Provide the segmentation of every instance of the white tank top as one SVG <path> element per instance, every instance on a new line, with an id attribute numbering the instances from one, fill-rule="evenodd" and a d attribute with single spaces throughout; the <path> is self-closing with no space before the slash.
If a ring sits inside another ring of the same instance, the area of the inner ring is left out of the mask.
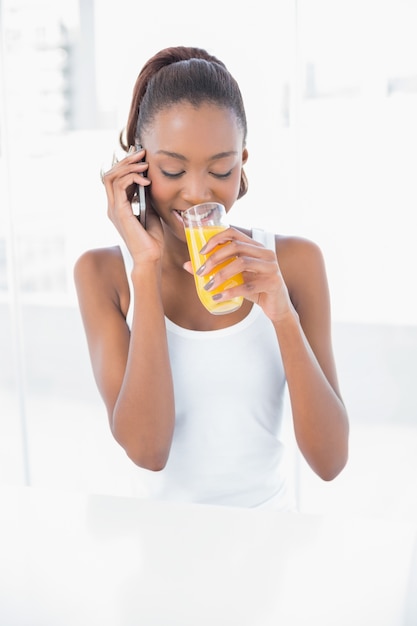
<path id="1" fill-rule="evenodd" d="M 176 421 L 170 455 L 165 468 L 159 472 L 141 472 L 148 497 L 169 500 L 248 507 L 265 507 L 281 510 L 294 509 L 294 501 L 287 488 L 283 461 L 284 447 L 279 437 L 282 419 L 285 376 L 277 338 L 273 326 L 260 307 L 254 305 L 246 318 L 231 327 L 212 331 L 197 331 L 185 329 L 165 318 L 175 397 Z M 274 236 L 263 231 L 252 230 L 253 238 L 275 250 Z M 121 245 L 133 301 L 131 278 L 132 261 L 126 247 Z M 131 306 L 126 319 L 130 325 L 132 313 Z"/>

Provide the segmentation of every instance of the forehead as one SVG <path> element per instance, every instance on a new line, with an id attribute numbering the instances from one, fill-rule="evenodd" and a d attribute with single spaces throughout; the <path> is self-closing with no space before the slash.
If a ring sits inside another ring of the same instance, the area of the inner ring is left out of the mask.
<path id="1" fill-rule="evenodd" d="M 184 102 L 169 106 L 156 113 L 151 123 L 143 134 L 143 142 L 147 150 L 158 149 L 172 149 L 179 150 L 178 146 L 183 146 L 200 143 L 208 148 L 212 146 L 215 152 L 225 151 L 233 149 L 241 149 L 243 141 L 243 132 L 233 110 L 214 104 L 205 103 L 197 106 Z"/>

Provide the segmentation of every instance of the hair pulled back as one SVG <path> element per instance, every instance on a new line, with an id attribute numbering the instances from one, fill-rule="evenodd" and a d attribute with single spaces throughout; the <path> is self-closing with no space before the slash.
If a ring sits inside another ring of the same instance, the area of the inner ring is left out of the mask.
<path id="1" fill-rule="evenodd" d="M 222 62 L 201 48 L 179 46 L 163 49 L 148 60 L 141 70 L 134 86 L 132 100 L 125 132 L 126 140 L 120 135 L 120 142 L 125 151 L 130 146 L 135 145 L 135 141 L 152 121 L 155 115 L 165 108 L 180 102 L 187 102 L 197 107 L 204 103 L 211 103 L 233 111 L 243 132 L 243 144 L 246 140 L 247 124 L 243 101 L 238 84 Z M 242 178 L 238 198 L 246 193 L 248 185 L 245 173 L 242 170 Z"/>

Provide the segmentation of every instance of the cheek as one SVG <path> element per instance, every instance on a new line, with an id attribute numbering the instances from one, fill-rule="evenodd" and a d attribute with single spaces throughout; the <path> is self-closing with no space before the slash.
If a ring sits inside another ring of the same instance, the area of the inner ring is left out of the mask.
<path id="1" fill-rule="evenodd" d="M 233 199 L 233 201 L 237 199 L 238 196 L 240 191 L 241 177 L 241 170 L 238 170 L 236 174 L 234 174 L 232 179 L 231 179 L 229 188 L 230 192 L 230 195 Z"/>
<path id="2" fill-rule="evenodd" d="M 151 180 L 151 184 L 149 188 L 151 197 L 154 203 L 158 205 L 163 203 L 169 199 L 172 195 L 172 191 L 167 183 L 165 178 L 163 178 L 155 172 L 153 174 L 151 167 L 149 167 L 148 174 L 149 179 Z"/>

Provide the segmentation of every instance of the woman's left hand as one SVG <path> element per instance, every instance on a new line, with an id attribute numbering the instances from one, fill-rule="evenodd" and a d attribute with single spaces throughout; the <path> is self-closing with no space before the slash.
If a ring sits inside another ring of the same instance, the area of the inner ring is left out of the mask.
<path id="1" fill-rule="evenodd" d="M 213 291 L 228 279 L 242 272 L 243 284 L 221 291 L 221 297 L 225 300 L 238 296 L 242 296 L 246 299 L 259 305 L 270 319 L 275 322 L 279 320 L 293 310 L 287 287 L 284 280 L 280 269 L 275 251 L 266 248 L 260 243 L 232 227 L 213 236 L 202 249 L 202 253 L 207 256 L 205 264 L 197 271 L 200 276 L 214 275 L 209 291 Z M 187 262 L 183 268 L 193 274 L 191 263 Z M 230 262 L 216 272 L 216 267 L 226 261 Z"/>

